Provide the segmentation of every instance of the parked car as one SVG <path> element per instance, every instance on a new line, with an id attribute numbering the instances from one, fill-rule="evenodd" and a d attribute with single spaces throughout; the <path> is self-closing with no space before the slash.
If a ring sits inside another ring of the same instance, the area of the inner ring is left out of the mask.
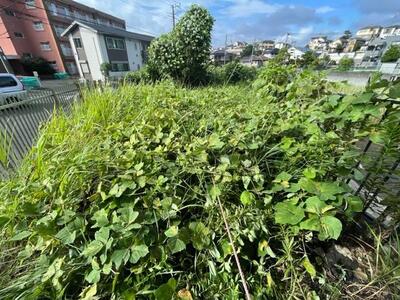
<path id="1" fill-rule="evenodd" d="M 15 75 L 7 73 L 0 73 L 0 105 L 10 104 L 11 103 L 21 101 L 26 93 L 26 91 L 23 85 L 20 81 Z"/>

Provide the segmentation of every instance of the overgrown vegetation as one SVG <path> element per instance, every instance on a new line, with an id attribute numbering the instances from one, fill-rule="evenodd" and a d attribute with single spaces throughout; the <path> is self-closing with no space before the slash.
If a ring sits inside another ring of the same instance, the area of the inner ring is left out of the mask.
<path id="1" fill-rule="evenodd" d="M 148 70 L 152 79 L 171 78 L 179 82 L 190 85 L 197 85 L 207 83 L 207 69 L 209 61 L 211 44 L 211 33 L 214 21 L 212 17 L 207 10 L 194 4 L 179 21 L 173 31 L 158 38 L 152 42 L 149 48 Z"/>
<path id="2" fill-rule="evenodd" d="M 399 98 L 399 86 L 372 84 L 364 94 L 342 96 L 333 93 L 335 87 L 318 74 L 308 71 L 298 73 L 294 68 L 273 63 L 264 68 L 252 87 L 230 86 L 213 88 L 185 89 L 168 82 L 151 85 L 141 84 L 85 94 L 85 100 L 70 117 L 56 116 L 47 127 L 16 178 L 0 183 L 0 226 L 2 235 L 0 265 L 0 299 L 110 299 L 170 299 L 174 298 L 239 299 L 245 297 L 218 202 L 222 204 L 251 294 L 261 299 L 266 298 L 280 299 L 313 298 L 330 294 L 329 283 L 321 281 L 324 264 L 315 259 L 315 248 L 340 237 L 345 227 L 363 208 L 362 202 L 344 182 L 360 176 L 353 169 L 360 156 L 355 143 L 374 132 L 373 142 L 378 144 L 385 140 L 388 129 L 376 123 L 391 106 L 384 99 L 389 96 Z M 397 109 L 388 111 L 388 120 L 400 120 Z"/>

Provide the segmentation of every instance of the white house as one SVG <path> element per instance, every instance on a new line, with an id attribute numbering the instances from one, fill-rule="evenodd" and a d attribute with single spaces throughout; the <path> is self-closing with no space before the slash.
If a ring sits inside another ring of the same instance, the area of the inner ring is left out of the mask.
<path id="1" fill-rule="evenodd" d="M 308 44 L 308 48 L 311 50 L 319 52 L 323 52 L 328 50 L 328 47 L 330 42 L 327 37 L 328 36 L 317 36 L 311 38 Z"/>
<path id="2" fill-rule="evenodd" d="M 120 77 L 130 71 L 138 70 L 144 65 L 146 58 L 146 51 L 153 37 L 146 35 L 130 32 L 125 30 L 104 25 L 74 21 L 62 34 L 63 37 L 68 37 L 78 69 L 80 77 L 89 80 L 103 80 L 104 77 L 101 71 L 101 64 L 106 63 L 111 63 L 111 71 L 109 75 L 113 77 Z"/>
<path id="3" fill-rule="evenodd" d="M 305 53 L 306 52 L 302 50 L 293 46 L 292 46 L 288 48 L 288 52 L 290 56 L 290 59 L 296 60 L 302 57 Z"/>
<path id="4" fill-rule="evenodd" d="M 368 27 L 364 27 L 357 31 L 356 36 L 360 38 L 362 38 L 368 40 L 379 36 L 381 32 L 382 28 L 381 26 L 366 26 Z"/>
<path id="5" fill-rule="evenodd" d="M 388 37 L 389 36 L 400 36 L 400 25 L 395 25 L 391 26 L 385 27 L 381 30 L 381 32 L 379 37 L 384 38 Z"/>

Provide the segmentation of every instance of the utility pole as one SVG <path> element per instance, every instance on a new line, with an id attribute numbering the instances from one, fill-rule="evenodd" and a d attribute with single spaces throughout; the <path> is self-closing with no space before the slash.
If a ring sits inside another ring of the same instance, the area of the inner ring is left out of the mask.
<path id="1" fill-rule="evenodd" d="M 227 33 L 225 39 L 224 54 L 224 66 L 226 63 L 226 59 L 227 49 L 227 45 L 228 35 Z"/>
<path id="2" fill-rule="evenodd" d="M 180 3 L 173 3 L 172 5 L 171 3 L 172 15 L 173 28 L 175 28 L 176 22 L 176 8 L 179 8 L 180 7 Z"/>

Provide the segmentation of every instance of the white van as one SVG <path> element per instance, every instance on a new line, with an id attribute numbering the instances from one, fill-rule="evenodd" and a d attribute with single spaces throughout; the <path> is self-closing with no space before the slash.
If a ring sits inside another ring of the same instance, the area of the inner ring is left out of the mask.
<path id="1" fill-rule="evenodd" d="M 7 73 L 0 73 L 0 105 L 11 104 L 9 103 L 17 102 L 21 100 L 23 95 L 27 93 L 23 85 L 18 79 L 15 75 Z"/>

